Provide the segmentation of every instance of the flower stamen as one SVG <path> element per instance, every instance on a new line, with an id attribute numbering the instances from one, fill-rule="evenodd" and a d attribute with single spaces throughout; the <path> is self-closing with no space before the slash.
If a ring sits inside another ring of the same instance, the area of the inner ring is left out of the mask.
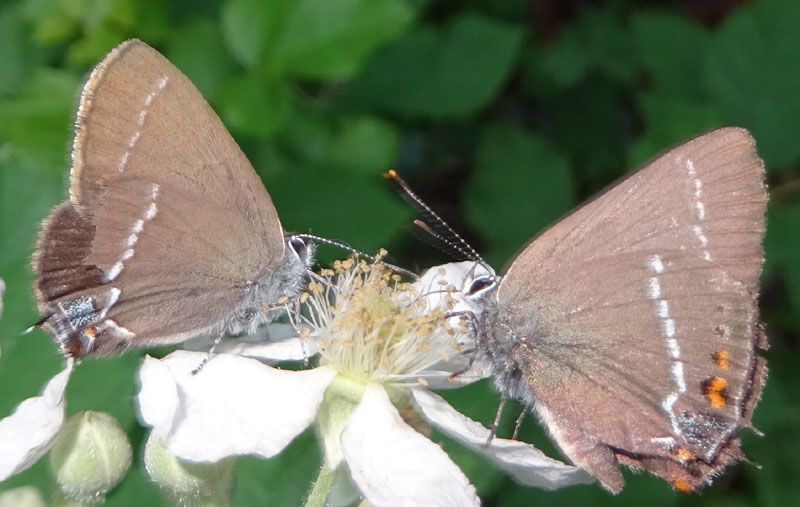
<path id="1" fill-rule="evenodd" d="M 366 383 L 375 382 L 387 382 L 400 385 L 418 385 L 427 381 L 422 377 L 441 376 L 446 377 L 450 373 L 431 371 L 430 368 L 459 350 L 453 337 L 459 332 L 450 322 L 449 312 L 455 306 L 455 298 L 448 293 L 446 297 L 438 298 L 435 307 L 410 284 L 380 262 L 385 252 L 381 252 L 373 265 L 356 257 L 334 262 L 332 269 L 324 269 L 320 271 L 321 280 L 310 282 L 306 304 L 309 311 L 301 317 L 301 326 L 309 326 L 311 335 L 317 337 L 320 348 L 320 365 L 328 365 L 346 377 Z M 453 287 L 441 289 L 445 293 L 454 291 Z"/>

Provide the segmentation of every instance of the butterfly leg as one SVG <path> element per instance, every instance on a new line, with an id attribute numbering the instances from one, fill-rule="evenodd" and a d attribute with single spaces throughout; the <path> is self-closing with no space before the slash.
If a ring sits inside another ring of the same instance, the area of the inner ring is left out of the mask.
<path id="1" fill-rule="evenodd" d="M 522 423 L 526 414 L 527 408 L 524 408 L 520 413 L 515 422 L 515 428 L 511 438 L 513 440 L 517 440 L 518 434 Z"/>
<path id="2" fill-rule="evenodd" d="M 496 435 L 497 430 L 499 425 L 503 409 L 507 401 L 507 397 L 502 397 L 498 406 L 495 418 L 491 428 L 490 433 L 484 446 L 487 447 L 489 446 Z"/>
<path id="3" fill-rule="evenodd" d="M 197 367 L 192 371 L 192 375 L 198 374 L 202 369 L 214 355 L 217 347 L 218 347 L 226 333 L 225 332 L 225 328 L 223 328 L 218 334 L 213 343 L 211 347 L 206 355 Z"/>

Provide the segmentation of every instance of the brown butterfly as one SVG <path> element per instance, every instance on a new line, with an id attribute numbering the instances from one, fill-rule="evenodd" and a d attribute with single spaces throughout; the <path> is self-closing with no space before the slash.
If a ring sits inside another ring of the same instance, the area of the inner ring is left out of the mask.
<path id="1" fill-rule="evenodd" d="M 44 222 L 33 262 L 40 310 L 44 315 L 40 325 L 49 332 L 64 353 L 74 357 L 114 354 L 131 347 L 173 344 L 201 334 L 249 332 L 272 318 L 267 309 L 285 296 L 296 295 L 303 287 L 306 270 L 313 258 L 313 245 L 284 231 L 271 200 L 259 177 L 213 110 L 185 75 L 154 49 L 139 40 L 129 40 L 111 51 L 91 74 L 82 91 L 77 114 L 68 200 L 59 205 Z"/>

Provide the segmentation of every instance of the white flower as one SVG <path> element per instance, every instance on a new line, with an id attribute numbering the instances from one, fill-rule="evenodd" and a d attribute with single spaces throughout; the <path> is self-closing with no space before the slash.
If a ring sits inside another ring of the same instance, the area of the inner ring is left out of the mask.
<path id="1" fill-rule="evenodd" d="M 430 270 L 417 285 L 401 284 L 384 267 L 346 261 L 335 266 L 337 273 L 323 272 L 325 283 L 311 282 L 307 304 L 311 311 L 304 318 L 304 332 L 280 345 L 281 360 L 302 360 L 319 346 L 319 365 L 312 369 L 290 371 L 273 368 L 275 344 L 260 345 L 258 350 L 241 345 L 237 355 L 217 354 L 196 376 L 191 373 L 205 354 L 180 350 L 161 360 L 147 357 L 140 371 L 141 388 L 137 398 L 141 417 L 176 457 L 194 462 L 212 463 L 229 456 L 249 454 L 269 458 L 279 453 L 299 434 L 314 422 L 324 444 L 325 464 L 306 505 L 323 505 L 335 471 L 346 465 L 359 492 L 373 506 L 461 506 L 480 505 L 474 487 L 443 450 L 409 423 L 417 415 L 484 455 L 523 483 L 550 489 L 591 480 L 582 470 L 549 458 L 528 444 L 496 438 L 486 446 L 490 431 L 451 408 L 443 399 L 429 391 L 427 386 L 454 387 L 482 376 L 476 367 L 450 381 L 450 375 L 464 368 L 469 360 L 458 324 L 448 313 L 457 307 L 458 286 L 473 263 L 460 263 Z"/>
<path id="2" fill-rule="evenodd" d="M 70 359 L 64 369 L 53 377 L 46 385 L 41 396 L 33 397 L 23 401 L 12 414 L 0 420 L 0 482 L 30 467 L 49 450 L 64 423 L 65 415 L 65 391 L 75 363 Z"/>

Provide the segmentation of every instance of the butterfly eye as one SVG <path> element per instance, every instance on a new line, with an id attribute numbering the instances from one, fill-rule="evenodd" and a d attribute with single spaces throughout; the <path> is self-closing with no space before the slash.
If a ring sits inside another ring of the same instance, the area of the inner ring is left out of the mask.
<path id="1" fill-rule="evenodd" d="M 494 287 L 496 282 L 495 277 L 487 276 L 481 276 L 474 279 L 469 286 L 466 292 L 466 296 L 470 297 L 474 297 L 478 296 Z"/>
<path id="2" fill-rule="evenodd" d="M 293 237 L 289 239 L 288 244 L 301 261 L 302 260 L 305 264 L 305 261 L 309 254 L 308 250 L 308 246 L 304 240 L 298 237 Z"/>

